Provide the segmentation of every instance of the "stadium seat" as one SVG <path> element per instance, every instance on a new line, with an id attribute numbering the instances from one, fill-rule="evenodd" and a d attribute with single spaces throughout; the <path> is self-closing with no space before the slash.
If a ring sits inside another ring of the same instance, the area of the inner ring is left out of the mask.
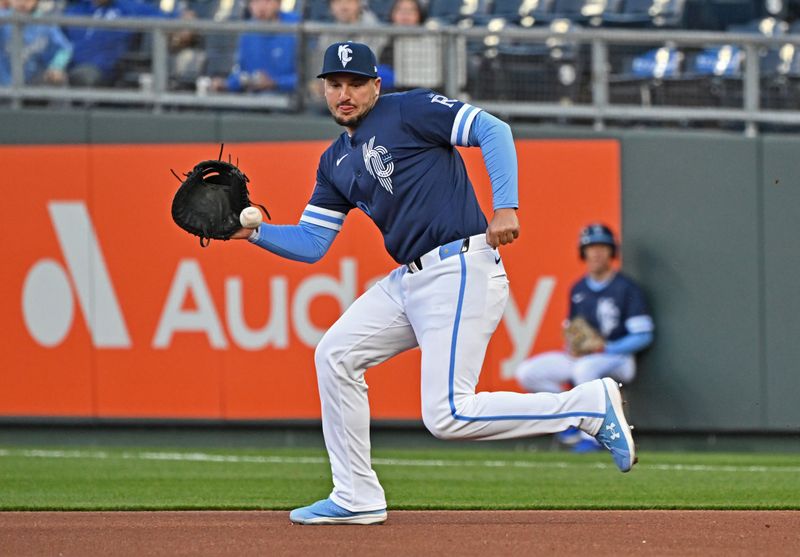
<path id="1" fill-rule="evenodd" d="M 786 43 L 768 47 L 759 47 L 759 64 L 761 95 L 760 101 L 763 108 L 797 108 L 798 104 L 799 65 L 796 46 L 790 43 Z M 798 29 L 796 25 L 792 28 L 784 21 L 771 17 L 767 17 L 739 25 L 731 26 L 729 31 L 739 33 L 753 33 L 770 37 L 779 37 Z M 740 71 L 744 70 L 743 63 Z"/>
<path id="2" fill-rule="evenodd" d="M 657 0 L 623 0 L 609 7 L 602 13 L 602 22 L 603 26 L 626 27 L 678 27 L 683 25 L 685 10 L 685 0 L 667 0 L 666 2 Z"/>
<path id="3" fill-rule="evenodd" d="M 305 0 L 303 11 L 305 20 L 321 22 L 332 22 L 333 18 L 329 8 L 329 0 Z"/>
<path id="4" fill-rule="evenodd" d="M 607 2 L 603 0 L 556 0 L 553 5 L 552 14 L 552 19 L 568 19 L 573 22 L 581 24 L 588 24 L 592 18 L 599 18 L 602 14 Z"/>
<path id="5" fill-rule="evenodd" d="M 484 8 L 483 0 L 431 0 L 428 6 L 428 19 L 434 21 L 444 24 L 454 24 L 465 19 L 469 19 Z"/>
<path id="6" fill-rule="evenodd" d="M 536 102 L 576 102 L 586 73 L 583 63 L 589 58 L 585 56 L 580 56 L 577 44 L 567 40 L 554 40 L 547 43 L 536 43 L 517 41 L 501 43 L 484 55 L 479 64 L 472 68 L 473 72 L 470 81 L 470 93 L 477 98 L 489 98 L 493 100 L 500 100 Z M 568 20 L 558 20 L 551 23 L 551 28 L 565 34 L 577 26 Z"/>
<path id="7" fill-rule="evenodd" d="M 612 101 L 623 102 L 618 99 L 627 95 L 628 101 L 633 99 L 632 91 L 637 88 L 649 104 L 666 104 L 674 106 L 706 106 L 742 108 L 744 100 L 743 80 L 745 64 L 745 49 L 743 45 L 733 43 L 722 45 L 712 45 L 702 49 L 684 49 L 679 53 L 672 48 L 663 48 L 645 53 L 633 59 L 627 70 L 613 76 L 611 81 Z M 793 61 L 794 49 L 778 48 L 759 48 L 759 67 L 761 74 L 761 94 L 762 106 L 777 107 L 787 105 L 791 97 L 786 76 Z M 765 18 L 730 27 L 732 33 L 761 34 L 767 36 L 778 36 L 787 30 L 786 24 L 772 18 Z"/>
<path id="8" fill-rule="evenodd" d="M 549 0 L 545 2 L 522 2 L 523 11 L 534 17 L 536 24 L 544 23 L 548 24 L 553 21 L 561 19 L 566 19 L 578 24 L 585 25 L 601 22 L 600 18 L 609 0 Z M 533 7 L 527 7 L 533 3 Z"/>
<path id="9" fill-rule="evenodd" d="M 377 16 L 380 21 L 386 22 L 390 22 L 391 10 L 395 0 L 369 0 L 368 4 L 371 11 Z"/>

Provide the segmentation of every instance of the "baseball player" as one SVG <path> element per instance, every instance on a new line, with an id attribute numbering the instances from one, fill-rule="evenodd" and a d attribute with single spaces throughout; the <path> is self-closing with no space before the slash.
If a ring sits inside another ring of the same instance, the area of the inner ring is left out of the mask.
<path id="1" fill-rule="evenodd" d="M 570 293 L 569 321 L 581 316 L 602 336 L 603 342 L 599 350 L 588 354 L 572 354 L 569 350 L 547 352 L 533 357 L 521 363 L 516 372 L 517 381 L 528 392 L 560 392 L 564 383 L 578 385 L 607 376 L 622 384 L 633 380 L 636 370 L 635 354 L 652 344 L 654 327 L 643 293 L 636 283 L 613 267 L 618 247 L 612 229 L 602 224 L 590 224 L 580 232 L 579 252 L 588 272 L 572 286 Z M 573 427 L 558 436 L 564 444 L 573 445 L 576 452 L 587 452 L 601 448 L 594 438 Z"/>
<path id="2" fill-rule="evenodd" d="M 486 440 L 544 435 L 574 426 L 596 437 L 607 447 L 623 473 L 635 464 L 635 450 L 617 386 L 611 379 L 590 382 L 563 393 L 475 392 L 487 345 L 502 316 L 508 293 L 508 282 L 498 247 L 518 238 L 516 154 L 510 127 L 481 109 L 425 89 L 381 96 L 375 55 L 364 43 L 340 42 L 327 47 L 321 72 L 327 105 L 336 122 L 346 129 L 320 157 L 314 190 L 297 226 L 260 225 L 256 230 L 241 230 L 235 235 L 283 257 L 313 263 L 325 254 L 351 210 L 358 209 L 370 217 L 383 235 L 385 247 L 399 266 L 356 300 L 330 328 L 316 347 L 315 357 L 324 437 L 332 468 L 333 489 L 328 498 L 290 512 L 290 521 L 302 524 L 376 524 L 387 520 L 385 493 L 371 465 L 369 429 L 370 420 L 365 370 L 418 345 L 421 350 L 421 411 L 424 424 L 437 438 Z M 489 223 L 481 210 L 456 146 L 480 146 L 492 184 L 494 213 Z"/>

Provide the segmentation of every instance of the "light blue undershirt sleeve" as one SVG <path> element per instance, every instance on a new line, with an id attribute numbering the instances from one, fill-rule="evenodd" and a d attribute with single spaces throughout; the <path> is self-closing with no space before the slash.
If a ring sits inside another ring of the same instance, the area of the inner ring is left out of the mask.
<path id="1" fill-rule="evenodd" d="M 338 233 L 339 231 L 301 221 L 298 225 L 271 225 L 263 223 L 255 230 L 248 239 L 251 243 L 287 259 L 309 263 L 313 263 L 319 260 L 327 251 Z"/>
<path id="2" fill-rule="evenodd" d="M 606 343 L 605 349 L 605 353 L 623 355 L 632 354 L 645 348 L 651 344 L 653 340 L 653 332 L 642 332 L 629 334 L 617 340 Z"/>
<path id="3" fill-rule="evenodd" d="M 510 126 L 492 115 L 482 110 L 476 117 L 470 128 L 469 137 L 469 146 L 480 146 L 487 170 L 491 180 L 493 195 L 493 206 L 495 210 L 502 208 L 518 208 L 518 190 L 517 157 Z"/>

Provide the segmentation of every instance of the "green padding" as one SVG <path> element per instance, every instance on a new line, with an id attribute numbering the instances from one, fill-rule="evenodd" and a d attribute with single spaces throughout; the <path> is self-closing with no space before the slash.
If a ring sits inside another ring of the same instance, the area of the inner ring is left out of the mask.
<path id="1" fill-rule="evenodd" d="M 7 109 L 0 109 L 0 144 L 80 144 L 87 143 L 89 139 L 88 128 L 88 112 L 79 110 L 27 109 L 23 111 Z"/>
<path id="2" fill-rule="evenodd" d="M 800 140 L 785 136 L 763 138 L 762 186 L 764 215 L 764 289 L 766 349 L 765 353 L 766 375 L 767 415 L 772 429 L 800 430 L 800 404 L 797 399 L 800 388 L 800 338 L 800 297 L 797 286 L 800 275 L 800 252 L 798 240 L 800 236 L 800 148 Z"/>
<path id="3" fill-rule="evenodd" d="M 221 140 L 229 142 L 288 141 L 319 140 L 332 140 L 344 131 L 329 117 L 315 116 L 299 116 L 277 115 L 271 116 L 259 115 L 223 114 L 220 119 Z"/>
<path id="4" fill-rule="evenodd" d="M 627 133 L 622 142 L 623 220 L 623 254 L 625 270 L 642 281 L 653 307 L 656 328 L 654 345 L 643 359 L 639 375 L 631 388 L 633 422 L 641 427 L 668 430 L 752 430 L 766 427 L 761 372 L 763 350 L 760 323 L 760 220 L 758 186 L 758 140 L 732 136 L 679 133 L 642 133 Z"/>
<path id="5" fill-rule="evenodd" d="M 96 111 L 91 113 L 90 124 L 90 139 L 92 143 L 187 143 L 217 141 L 218 132 L 217 117 L 210 114 L 197 115 L 179 114 L 167 114 L 159 115 L 145 112 L 107 111 Z"/>

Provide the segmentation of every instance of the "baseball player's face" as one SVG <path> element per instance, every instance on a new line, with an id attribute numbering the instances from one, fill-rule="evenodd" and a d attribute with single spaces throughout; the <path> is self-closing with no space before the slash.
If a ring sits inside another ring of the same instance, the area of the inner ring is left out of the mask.
<path id="1" fill-rule="evenodd" d="M 380 78 L 369 78 L 352 74 L 337 73 L 326 76 L 324 82 L 326 102 L 334 119 L 338 124 L 346 127 L 351 131 L 359 125 L 376 103 L 380 90 Z"/>
<path id="2" fill-rule="evenodd" d="M 587 272 L 591 275 L 604 275 L 611 269 L 612 257 L 612 247 L 602 244 L 595 244 L 584 247 L 585 261 Z"/>

